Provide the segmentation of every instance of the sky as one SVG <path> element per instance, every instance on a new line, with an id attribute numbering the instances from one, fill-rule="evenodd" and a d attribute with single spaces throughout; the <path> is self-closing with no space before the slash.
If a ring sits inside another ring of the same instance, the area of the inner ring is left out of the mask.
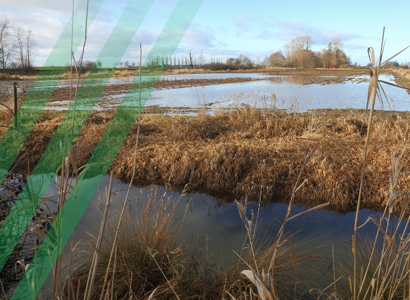
<path id="1" fill-rule="evenodd" d="M 341 1 L 305 0 L 274 1 L 260 0 L 247 1 L 243 0 L 203 0 L 201 7 L 194 18 L 176 52 L 177 55 L 186 55 L 189 49 L 198 56 L 201 52 L 209 62 L 211 57 L 225 60 L 229 57 L 236 57 L 243 54 L 256 61 L 258 56 L 261 59 L 281 49 L 295 37 L 309 35 L 314 41 L 313 50 L 319 50 L 327 46 L 333 38 L 340 38 L 344 44 L 344 50 L 353 62 L 363 65 L 368 64 L 367 47 L 373 47 L 379 54 L 382 32 L 384 26 L 386 43 L 384 58 L 389 58 L 410 44 L 410 35 L 408 29 L 410 25 L 410 0 L 402 1 L 398 0 L 388 4 L 384 1 L 350 0 Z M 70 22 L 72 4 L 72 0 L 0 0 L 0 17 L 7 17 L 13 26 L 33 30 L 36 43 L 34 62 L 34 66 L 43 66 L 52 49 L 66 25 Z M 139 62 L 139 43 L 143 44 L 143 59 L 152 47 L 171 13 L 179 0 L 155 0 L 144 20 L 123 57 L 122 61 Z M 89 30 L 84 59 L 95 60 L 127 4 L 129 0 L 105 0 Z M 410 48 L 395 58 L 400 62 L 410 62 Z M 74 0 L 75 7 L 79 0 Z M 75 56 L 79 57 L 79 49 Z"/>

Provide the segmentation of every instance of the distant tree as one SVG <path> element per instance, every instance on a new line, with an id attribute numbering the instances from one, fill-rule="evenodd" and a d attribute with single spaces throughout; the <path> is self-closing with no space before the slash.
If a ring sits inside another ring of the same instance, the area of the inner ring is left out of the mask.
<path id="1" fill-rule="evenodd" d="M 26 67 L 31 67 L 32 65 L 32 61 L 31 61 L 33 49 L 36 44 L 33 35 L 34 35 L 32 30 L 30 28 L 26 34 L 26 42 L 25 40 L 26 48 Z"/>
<path id="2" fill-rule="evenodd" d="M 260 65 L 260 58 L 258 54 L 256 56 L 256 64 L 259 65 Z"/>
<path id="3" fill-rule="evenodd" d="M 261 63 L 261 65 L 265 66 L 266 67 L 270 65 L 269 55 L 268 57 L 267 55 Z"/>
<path id="4" fill-rule="evenodd" d="M 230 66 L 234 66 L 235 64 L 235 59 L 233 58 L 228 58 L 226 64 L 226 65 Z"/>
<path id="5" fill-rule="evenodd" d="M 125 61 L 124 64 L 125 68 L 126 67 L 129 65 L 129 61 Z"/>
<path id="6" fill-rule="evenodd" d="M 305 68 L 313 68 L 316 66 L 315 63 L 315 58 L 313 52 L 308 50 L 304 50 L 298 55 L 297 59 L 297 63 L 298 67 Z"/>
<path id="7" fill-rule="evenodd" d="M 118 63 L 118 65 L 121 69 L 123 65 L 123 64 L 122 60 L 121 62 Z"/>
<path id="8" fill-rule="evenodd" d="M 234 64 L 235 66 L 240 67 L 252 67 L 253 65 L 253 63 L 251 59 L 241 54 L 240 56 L 235 59 Z"/>
<path id="9" fill-rule="evenodd" d="M 399 65 L 400 64 L 396 61 L 391 61 L 390 64 L 394 67 L 398 67 Z"/>
<path id="10" fill-rule="evenodd" d="M 97 60 L 95 63 L 95 67 L 100 68 L 102 67 L 102 63 L 101 60 Z"/>
<path id="11" fill-rule="evenodd" d="M 305 50 L 306 51 L 311 51 L 312 46 L 314 43 L 311 36 L 298 36 L 292 40 L 284 46 L 285 51 L 288 64 L 288 66 L 291 66 L 296 67 L 298 63 L 299 56 L 304 55 L 306 58 L 306 54 L 303 54 Z"/>
<path id="12" fill-rule="evenodd" d="M 17 28 L 13 28 L 14 33 L 16 41 L 18 46 L 20 63 L 21 68 L 25 68 L 25 60 L 24 45 L 24 41 L 26 34 L 25 30 L 23 28 L 19 27 Z"/>
<path id="13" fill-rule="evenodd" d="M 271 55 L 269 58 L 270 65 L 273 66 L 277 67 L 281 67 L 285 66 L 286 62 L 286 59 L 281 50 L 278 50 L 278 51 L 272 54 Z"/>
<path id="14" fill-rule="evenodd" d="M 13 59 L 14 50 L 15 46 L 12 39 L 12 34 L 10 21 L 6 18 L 0 18 L 0 64 L 3 71 L 7 68 L 9 60 Z"/>
<path id="15" fill-rule="evenodd" d="M 203 65 L 205 64 L 205 58 L 203 54 L 203 53 L 202 51 L 198 58 L 198 64 L 202 66 Z"/>
<path id="16" fill-rule="evenodd" d="M 195 55 L 192 50 L 194 49 L 190 49 L 189 51 L 188 49 L 188 54 L 189 64 L 192 69 L 194 66 L 194 57 Z"/>
<path id="17" fill-rule="evenodd" d="M 83 66 L 88 69 L 90 69 L 94 66 L 95 62 L 90 60 L 87 60 L 83 62 Z"/>
<path id="18" fill-rule="evenodd" d="M 132 67 L 135 67 L 137 65 L 135 64 L 137 63 L 133 62 L 131 63 Z"/>

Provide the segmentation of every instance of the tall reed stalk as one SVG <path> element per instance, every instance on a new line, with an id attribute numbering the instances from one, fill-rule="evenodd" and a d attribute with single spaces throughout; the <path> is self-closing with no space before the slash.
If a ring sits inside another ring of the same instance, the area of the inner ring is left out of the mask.
<path id="1" fill-rule="evenodd" d="M 383 92 L 387 100 L 387 97 L 384 92 L 383 88 L 380 83 L 381 82 L 403 88 L 403 87 L 392 84 L 378 79 L 381 65 L 382 66 L 399 54 L 408 48 L 409 46 L 404 49 L 389 59 L 382 63 L 382 58 L 384 50 L 385 45 L 384 38 L 384 33 L 385 29 L 383 26 L 383 32 L 382 36 L 379 60 L 376 62 L 373 48 L 371 47 L 368 48 L 368 55 L 371 62 L 370 71 L 371 81 L 370 79 L 366 109 L 367 111 L 368 107 L 370 98 L 371 100 L 370 114 L 368 120 L 368 125 L 366 139 L 364 152 L 363 165 L 361 174 L 359 192 L 356 209 L 356 213 L 354 227 L 354 233 L 352 241 L 354 260 L 353 299 L 356 300 L 358 296 L 357 289 L 357 240 L 358 220 L 360 208 L 361 200 L 367 156 L 367 151 L 371 133 L 371 128 L 375 102 L 376 95 L 378 95 L 380 100 L 382 100 L 381 92 Z"/>

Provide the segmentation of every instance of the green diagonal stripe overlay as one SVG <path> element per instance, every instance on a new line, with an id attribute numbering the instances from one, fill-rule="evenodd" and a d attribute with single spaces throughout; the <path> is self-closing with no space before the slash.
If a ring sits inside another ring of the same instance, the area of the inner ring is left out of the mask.
<path id="1" fill-rule="evenodd" d="M 46 192 L 68 152 L 103 91 L 110 77 L 102 80 L 102 85 L 94 86 L 91 81 L 92 73 L 97 71 L 97 69 L 91 69 L 90 73 L 83 83 L 76 96 L 48 145 L 45 151 L 15 203 L 7 218 L 0 229 L 0 271 L 3 267 L 36 210 L 39 203 Z M 120 60 L 129 46 L 139 27 L 152 4 L 154 0 L 132 0 L 128 4 L 117 23 L 100 53 L 97 59 L 105 65 L 111 66 L 110 73 L 115 72 L 113 67 Z"/>
<path id="2" fill-rule="evenodd" d="M 144 88 L 141 92 L 141 99 L 130 91 L 138 89 L 138 77 L 136 77 L 130 89 L 124 98 L 86 166 L 69 195 L 60 213 L 57 217 L 29 267 L 19 284 L 11 299 L 33 299 L 43 284 L 78 222 L 105 175 L 108 169 L 136 120 L 140 112 L 138 108 L 140 99 L 142 107 L 146 102 L 160 77 L 161 76 L 147 77 L 143 80 L 152 83 L 150 87 Z M 180 0 L 170 17 L 150 53 L 152 55 L 170 56 L 174 53 L 203 1 L 204 0 Z"/>
<path id="3" fill-rule="evenodd" d="M 84 37 L 84 27 L 86 16 L 87 0 L 80 0 L 74 12 L 74 18 L 69 21 L 63 31 L 46 61 L 44 65 L 25 98 L 17 114 L 18 124 L 16 129 L 13 121 L 0 142 L 0 184 L 2 183 L 14 161 L 48 101 L 66 69 L 67 68 L 53 66 L 63 66 L 70 62 L 70 51 L 72 28 L 73 24 L 73 51 L 75 52 L 80 45 Z M 102 5 L 104 0 L 95 0 L 89 4 L 88 11 L 88 22 L 87 27 L 89 28 L 94 20 Z"/>

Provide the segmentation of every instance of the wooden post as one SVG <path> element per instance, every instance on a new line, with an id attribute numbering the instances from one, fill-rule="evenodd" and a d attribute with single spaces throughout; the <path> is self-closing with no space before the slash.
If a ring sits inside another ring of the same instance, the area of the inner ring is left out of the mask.
<path id="1" fill-rule="evenodd" d="M 13 85 L 14 97 L 14 125 L 16 129 L 17 127 L 17 112 L 18 108 L 17 99 L 17 84 L 15 81 Z"/>

